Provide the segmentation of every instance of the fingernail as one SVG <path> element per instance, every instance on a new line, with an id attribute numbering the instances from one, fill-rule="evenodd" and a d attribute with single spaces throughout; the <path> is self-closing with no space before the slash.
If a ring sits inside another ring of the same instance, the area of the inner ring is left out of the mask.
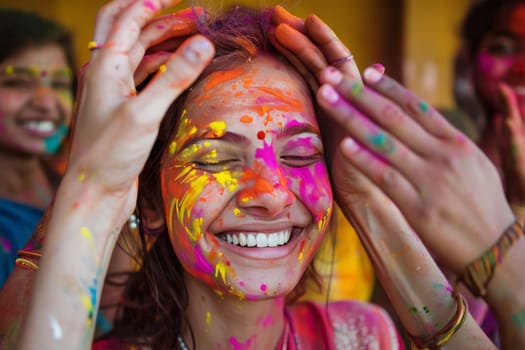
<path id="1" fill-rule="evenodd" d="M 333 67 L 328 67 L 325 72 L 325 74 L 326 82 L 334 85 L 338 85 L 343 79 L 343 75 L 340 71 Z"/>
<path id="2" fill-rule="evenodd" d="M 380 64 L 377 68 L 375 64 L 371 66 L 366 68 L 363 74 L 364 79 L 369 83 L 377 83 L 378 81 L 382 79 L 384 72 L 384 66 Z"/>
<path id="3" fill-rule="evenodd" d="M 343 149 L 349 152 L 353 152 L 357 151 L 359 147 L 358 145 L 353 138 L 352 138 L 348 136 L 342 140 L 342 145 Z"/>
<path id="4" fill-rule="evenodd" d="M 332 104 L 336 102 L 339 98 L 338 94 L 331 85 L 323 85 L 320 89 L 320 93 L 323 98 L 328 102 Z"/>
<path id="5" fill-rule="evenodd" d="M 186 58 L 189 61 L 197 63 L 209 57 L 213 49 L 212 45 L 207 39 L 200 37 L 193 39 L 190 43 L 185 49 L 183 53 Z"/>

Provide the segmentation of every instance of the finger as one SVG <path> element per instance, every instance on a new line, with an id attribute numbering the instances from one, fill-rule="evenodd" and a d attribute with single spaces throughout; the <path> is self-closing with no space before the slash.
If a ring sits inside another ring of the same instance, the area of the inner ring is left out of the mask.
<path id="1" fill-rule="evenodd" d="M 312 91 L 316 91 L 319 86 L 318 78 L 314 76 L 298 57 L 292 52 L 286 48 L 281 45 L 276 39 L 274 33 L 272 33 L 268 36 L 270 40 L 275 47 L 294 67 L 303 77 L 306 80 Z"/>
<path id="2" fill-rule="evenodd" d="M 365 83 L 375 91 L 389 99 L 403 108 L 412 119 L 425 130 L 433 136 L 443 139 L 457 139 L 459 131 L 455 128 L 435 109 L 420 98 L 393 79 L 385 75 L 378 75 L 377 70 L 373 67 L 369 67 L 364 71 L 363 76 Z"/>
<path id="3" fill-rule="evenodd" d="M 103 46 L 106 42 L 114 22 L 117 17 L 136 0 L 115 0 L 104 5 L 98 12 L 96 16 L 95 23 L 95 28 L 92 40 L 98 46 Z M 97 50 L 92 50 L 91 54 L 92 60 L 97 54 Z"/>
<path id="4" fill-rule="evenodd" d="M 320 105 L 326 113 L 348 132 L 349 135 L 355 139 L 362 145 L 370 150 L 375 156 L 380 158 L 387 163 L 392 164 L 397 169 L 410 179 L 417 178 L 418 174 L 423 162 L 417 155 L 400 142 L 391 134 L 381 128 L 338 94 L 336 90 L 330 85 L 324 85 L 318 90 L 317 97 Z"/>
<path id="5" fill-rule="evenodd" d="M 316 45 L 313 44 L 310 39 L 303 34 L 286 24 L 279 24 L 275 30 L 275 37 L 280 44 L 287 49 L 295 54 L 303 63 L 308 70 L 318 79 L 320 73 L 328 64 L 323 54 Z"/>
<path id="6" fill-rule="evenodd" d="M 519 108 L 517 99 L 511 88 L 505 83 L 500 83 L 499 90 L 500 97 L 502 105 L 503 115 L 505 121 L 507 125 L 516 130 L 520 128 L 522 124 L 522 121 Z"/>
<path id="7" fill-rule="evenodd" d="M 204 11 L 198 8 L 194 10 L 190 8 L 182 10 L 176 13 L 161 16 L 149 21 L 142 30 L 138 40 L 129 53 L 133 68 L 138 65 L 146 51 L 153 52 L 161 50 L 174 52 L 182 41 L 190 35 L 196 34 L 197 30 L 198 16 L 203 15 Z"/>
<path id="8" fill-rule="evenodd" d="M 170 52 L 158 52 L 158 53 L 146 55 L 138 66 L 135 72 L 134 77 L 135 86 L 139 86 L 149 75 L 159 70 L 160 67 L 167 62 L 170 57 L 172 53 Z"/>
<path id="9" fill-rule="evenodd" d="M 170 5 L 180 2 L 180 0 L 156 0 L 140 1 L 140 0 L 133 3 L 119 16 L 114 21 L 109 34 L 107 40 L 104 44 L 104 50 L 100 50 L 101 55 L 105 53 L 120 55 L 124 53 L 129 53 L 132 47 L 136 44 L 142 29 L 154 15 Z"/>
<path id="10" fill-rule="evenodd" d="M 161 120 L 164 114 L 176 97 L 193 83 L 211 60 L 214 54 L 214 49 L 212 43 L 207 39 L 200 35 L 196 35 L 184 43 L 176 52 L 172 54 L 167 63 L 165 71 L 159 71 L 154 78 L 138 96 L 130 101 L 130 109 L 141 110 L 141 115 L 150 117 L 152 122 L 157 123 Z"/>
<path id="11" fill-rule="evenodd" d="M 342 141 L 340 147 L 341 153 L 358 171 L 364 175 L 376 185 L 399 206 L 401 210 L 409 210 L 419 204 L 420 198 L 416 189 L 400 172 L 364 147 L 351 137 L 345 137 Z"/>
<path id="12" fill-rule="evenodd" d="M 305 34 L 305 21 L 302 19 L 293 15 L 281 6 L 276 4 L 273 8 L 271 19 L 272 23 L 277 26 L 282 23 L 286 24 L 298 31 Z"/>
<path id="13" fill-rule="evenodd" d="M 322 72 L 321 81 L 329 83 L 334 86 L 341 95 L 350 103 L 354 105 L 364 114 L 396 138 L 413 152 L 423 156 L 434 154 L 439 147 L 438 140 L 424 130 L 419 124 L 409 117 L 400 105 L 381 95 L 367 87 L 363 87 L 359 81 L 349 79 L 344 77 L 341 72 L 331 67 Z M 412 98 L 408 94 L 405 98 Z"/>
<path id="14" fill-rule="evenodd" d="M 323 53 L 328 63 L 330 64 L 344 58 L 351 56 L 351 52 L 339 39 L 329 26 L 325 23 L 316 15 L 312 14 L 307 17 L 305 22 L 305 26 L 307 34 Z M 339 64 L 337 68 L 341 70 L 344 74 L 348 75 L 357 80 L 361 80 L 360 72 L 354 59 L 344 61 L 340 66 Z"/>

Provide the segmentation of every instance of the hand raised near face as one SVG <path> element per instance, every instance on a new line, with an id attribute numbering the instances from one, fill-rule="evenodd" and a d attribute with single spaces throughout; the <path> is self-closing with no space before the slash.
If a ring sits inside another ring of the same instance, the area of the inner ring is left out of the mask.
<path id="1" fill-rule="evenodd" d="M 98 13 L 93 40 L 95 44 L 89 64 L 81 76 L 75 127 L 68 172 L 71 176 L 92 181 L 102 192 L 131 195 L 131 203 L 136 195 L 134 187 L 135 181 L 147 158 L 157 134 L 159 124 L 172 101 L 195 80 L 213 56 L 213 45 L 204 37 L 196 35 L 181 43 L 175 52 L 148 62 L 144 61 L 146 50 L 167 40 L 192 34 L 196 27 L 188 25 L 193 19 L 190 12 L 183 12 L 151 21 L 154 15 L 163 9 L 180 1 L 155 0 L 145 1 L 116 0 L 104 6 Z M 165 63 L 143 90 L 137 93 L 135 86 L 149 73 L 156 70 L 161 62 Z M 177 23 L 181 29 L 172 30 Z"/>
<path id="2" fill-rule="evenodd" d="M 501 83 L 500 90 L 500 94 L 503 107 L 501 131 L 498 134 L 498 142 L 505 189 L 509 203 L 519 206 L 525 206 L 525 125 L 524 119 L 525 106 L 520 106 L 520 103 L 516 95 L 508 85 Z"/>
<path id="3" fill-rule="evenodd" d="M 333 68 L 326 69 L 320 77 L 324 84 L 317 93 L 320 103 L 347 134 L 341 146 L 341 152 L 347 160 L 391 198 L 428 248 L 432 250 L 441 261 L 454 271 L 462 272 L 464 267 L 492 245 L 513 220 L 513 215 L 506 201 L 499 176 L 494 166 L 478 147 L 464 135 L 453 127 L 433 108 L 396 82 L 373 67 L 369 67 L 364 74 L 365 85 L 345 76 Z"/>

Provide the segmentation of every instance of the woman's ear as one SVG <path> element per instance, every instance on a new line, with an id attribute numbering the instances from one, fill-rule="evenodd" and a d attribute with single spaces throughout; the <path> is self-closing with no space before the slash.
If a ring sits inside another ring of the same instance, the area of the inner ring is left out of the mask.
<path id="1" fill-rule="evenodd" d="M 143 227 L 148 231 L 156 231 L 163 228 L 165 224 L 165 220 L 163 211 L 151 208 L 141 208 L 141 219 Z"/>

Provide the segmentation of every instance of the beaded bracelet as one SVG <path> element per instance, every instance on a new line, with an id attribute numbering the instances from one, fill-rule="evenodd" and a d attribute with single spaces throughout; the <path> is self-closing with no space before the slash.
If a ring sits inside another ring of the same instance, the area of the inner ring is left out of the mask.
<path id="1" fill-rule="evenodd" d="M 438 350 L 449 341 L 465 321 L 468 309 L 464 297 L 455 290 L 453 290 L 452 296 L 457 302 L 457 308 L 455 313 L 451 320 L 440 330 L 436 334 L 423 337 L 415 336 L 408 334 L 408 335 L 411 340 L 411 350 Z"/>
<path id="2" fill-rule="evenodd" d="M 486 289 L 494 274 L 496 268 L 501 262 L 505 254 L 511 247 L 523 234 L 524 225 L 519 221 L 517 220 L 506 229 L 496 243 L 479 257 L 468 265 L 463 273 L 458 280 L 464 283 L 467 288 L 477 297 L 484 297 L 488 289 Z"/>

